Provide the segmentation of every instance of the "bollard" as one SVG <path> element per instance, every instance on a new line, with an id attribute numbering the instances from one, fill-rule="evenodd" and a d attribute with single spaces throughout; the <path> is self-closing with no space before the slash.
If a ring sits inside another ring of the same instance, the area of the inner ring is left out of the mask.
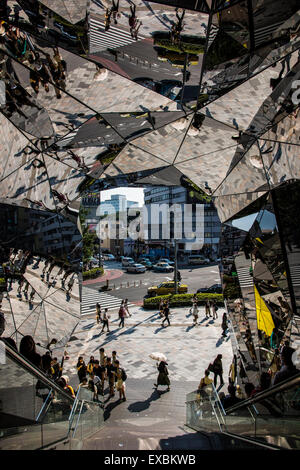
<path id="1" fill-rule="evenodd" d="M 140 287 L 142 284 L 142 280 L 140 280 Z"/>
<path id="2" fill-rule="evenodd" d="M 130 284 L 128 280 L 127 285 L 127 287 L 130 287 Z"/>

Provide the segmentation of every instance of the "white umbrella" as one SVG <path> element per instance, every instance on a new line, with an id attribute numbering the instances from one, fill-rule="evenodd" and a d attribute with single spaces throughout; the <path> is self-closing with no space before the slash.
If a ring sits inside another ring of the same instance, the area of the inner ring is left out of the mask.
<path id="1" fill-rule="evenodd" d="M 166 356 L 163 354 L 159 352 L 154 352 L 149 355 L 150 358 L 157 361 L 162 361 L 166 362 L 167 360 Z"/>
<path id="2" fill-rule="evenodd" d="M 191 126 L 187 132 L 188 135 L 191 136 L 195 136 L 199 134 L 199 130 L 193 126 Z"/>
<path id="3" fill-rule="evenodd" d="M 171 123 L 171 126 L 178 130 L 182 130 L 185 129 L 185 128 L 187 124 L 187 120 L 186 118 L 182 118 L 176 121 Z"/>
<path id="4" fill-rule="evenodd" d="M 98 70 L 97 71 L 94 75 L 94 80 L 97 81 L 103 81 L 107 78 L 108 74 L 108 70 L 104 68 Z"/>
<path id="5" fill-rule="evenodd" d="M 261 157 L 258 155 L 251 155 L 249 161 L 250 159 L 250 162 L 254 167 L 259 169 L 263 169 L 263 163 Z"/>

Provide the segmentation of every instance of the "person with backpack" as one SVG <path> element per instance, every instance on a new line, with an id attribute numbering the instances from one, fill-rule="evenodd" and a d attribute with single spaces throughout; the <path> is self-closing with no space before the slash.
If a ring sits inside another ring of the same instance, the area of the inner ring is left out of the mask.
<path id="1" fill-rule="evenodd" d="M 119 327 L 124 327 L 124 322 L 126 315 L 126 310 L 124 306 L 124 301 L 122 301 L 119 311 L 119 316 L 120 320 Z"/>
<path id="2" fill-rule="evenodd" d="M 119 390 L 119 400 L 122 401 L 120 400 L 126 401 L 125 390 L 126 392 L 126 387 L 125 382 L 127 378 L 127 375 L 124 369 L 120 367 L 120 363 L 117 359 L 115 362 L 116 365 L 114 375 L 115 373 L 116 389 L 118 392 Z"/>
<path id="3" fill-rule="evenodd" d="M 157 380 L 157 384 L 154 384 L 154 385 L 156 389 L 159 385 L 163 386 L 167 385 L 167 391 L 170 391 L 170 382 L 169 375 L 167 367 L 168 364 L 164 361 L 161 361 L 157 366 L 157 368 L 159 372 Z"/>

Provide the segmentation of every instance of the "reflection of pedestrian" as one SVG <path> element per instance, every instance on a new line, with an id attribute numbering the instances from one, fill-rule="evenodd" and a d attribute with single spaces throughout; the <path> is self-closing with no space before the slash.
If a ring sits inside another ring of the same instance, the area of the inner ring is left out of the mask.
<path id="1" fill-rule="evenodd" d="M 170 382 L 169 375 L 167 367 L 168 364 L 164 361 L 161 361 L 157 367 L 157 368 L 159 372 L 157 380 L 157 384 L 155 384 L 153 385 L 157 388 L 159 385 L 163 386 L 167 385 L 167 391 L 171 390 L 170 389 Z"/>
<path id="2" fill-rule="evenodd" d="M 136 16 L 136 6 L 135 4 L 131 5 L 133 4 L 130 5 L 130 10 L 131 14 L 128 21 L 129 22 L 130 32 L 133 39 L 137 40 L 138 38 L 137 34 L 138 34 L 139 29 L 142 24 L 142 23 Z"/>
<path id="3" fill-rule="evenodd" d="M 117 24 L 117 18 L 121 15 L 118 13 L 119 7 L 119 0 L 115 3 L 115 0 L 112 0 L 112 7 L 110 11 L 112 15 L 114 22 L 114 24 Z"/>
<path id="4" fill-rule="evenodd" d="M 223 332 L 222 331 L 222 336 L 224 337 L 226 336 L 227 324 L 227 316 L 226 312 L 224 312 L 222 320 L 222 325 L 221 325 Z"/>
<path id="5" fill-rule="evenodd" d="M 104 27 L 105 25 L 105 31 L 108 31 L 110 27 L 111 21 L 111 12 L 112 14 L 111 10 L 107 9 L 106 8 L 105 18 L 105 22 Z"/>

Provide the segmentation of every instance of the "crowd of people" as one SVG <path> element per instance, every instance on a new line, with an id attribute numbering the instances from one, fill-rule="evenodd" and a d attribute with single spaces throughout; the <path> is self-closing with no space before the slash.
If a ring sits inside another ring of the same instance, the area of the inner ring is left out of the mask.
<path id="1" fill-rule="evenodd" d="M 117 356 L 117 352 L 113 350 L 110 356 L 107 355 L 103 347 L 99 351 L 99 359 L 95 359 L 95 356 L 90 356 L 89 362 L 86 364 L 82 355 L 79 357 L 77 363 L 77 371 L 79 382 L 79 387 L 89 389 L 92 393 L 93 401 L 99 401 L 99 396 L 103 397 L 105 393 L 105 384 L 107 381 L 108 391 L 108 399 L 114 397 L 116 390 L 119 394 L 119 401 L 126 401 L 126 383 L 127 375 L 125 369 L 120 366 L 120 362 Z"/>
<path id="2" fill-rule="evenodd" d="M 285 341 L 280 348 L 275 351 L 273 359 L 268 370 L 261 373 L 258 386 L 248 381 L 242 385 L 237 383 L 236 355 L 229 369 L 228 380 L 227 396 L 223 391 L 219 393 L 220 400 L 224 409 L 230 408 L 248 398 L 252 398 L 259 393 L 292 377 L 299 373 L 299 371 L 294 364 L 292 357 L 295 349 L 290 346 L 288 341 Z M 211 383 L 216 389 L 218 376 L 220 381 L 220 388 L 224 385 L 223 374 L 222 356 L 220 353 L 210 365 L 209 365 L 200 381 L 197 392 L 199 400 L 202 397 L 207 397 L 208 393 L 211 393 Z M 213 380 L 210 376 L 211 371 L 214 375 Z"/>

